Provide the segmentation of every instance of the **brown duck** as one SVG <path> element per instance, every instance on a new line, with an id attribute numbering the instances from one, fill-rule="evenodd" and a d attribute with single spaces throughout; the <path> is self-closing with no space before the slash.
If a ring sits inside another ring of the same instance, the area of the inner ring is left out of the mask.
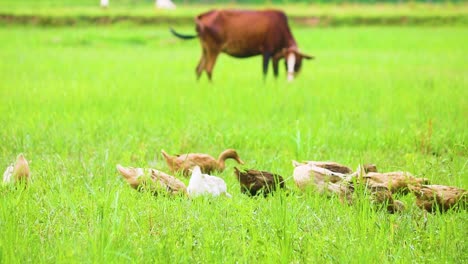
<path id="1" fill-rule="evenodd" d="M 163 172 L 153 169 L 148 169 L 128 167 L 124 167 L 119 164 L 118 163 L 117 168 L 118 171 L 129 184 L 133 188 L 137 190 L 144 191 L 144 190 L 152 192 L 156 195 L 166 193 L 170 195 L 174 195 L 181 194 L 185 195 L 187 193 L 185 184 L 176 178 Z"/>
<path id="2" fill-rule="evenodd" d="M 444 212 L 459 205 L 463 208 L 467 208 L 468 204 L 468 191 L 460 188 L 448 186 L 440 185 L 422 185 L 418 186 L 409 186 L 410 191 L 416 196 L 416 205 L 421 208 L 429 212 L 433 212 L 437 211 Z"/>
<path id="3" fill-rule="evenodd" d="M 370 193 L 370 199 L 371 203 L 379 207 L 385 206 L 388 213 L 389 212 L 390 213 L 401 212 L 405 210 L 405 205 L 401 201 L 393 199 L 392 193 L 387 187 L 383 186 L 371 186 L 373 187 L 368 187 L 367 189 Z"/>
<path id="4" fill-rule="evenodd" d="M 173 173 L 182 172 L 183 175 L 187 177 L 191 175 L 191 169 L 195 166 L 199 166 L 203 173 L 210 174 L 215 171 L 222 172 L 225 168 L 225 161 L 228 159 L 232 159 L 236 160 L 240 164 L 245 164 L 240 158 L 237 152 L 233 149 L 227 149 L 221 153 L 217 160 L 208 154 L 194 153 L 184 154 L 172 156 L 168 154 L 163 150 L 161 152 L 168 165 L 170 169 Z"/>
<path id="5" fill-rule="evenodd" d="M 362 167 L 364 171 L 364 173 L 377 172 L 378 172 L 377 167 L 375 164 L 364 164 Z M 357 172 L 361 170 L 361 166 L 359 166 Z"/>
<path id="6" fill-rule="evenodd" d="M 429 180 L 425 178 L 418 178 L 414 176 L 408 172 L 393 172 L 383 173 L 371 172 L 362 176 L 362 180 L 364 180 L 366 184 L 370 186 L 370 187 L 375 186 L 384 186 L 388 188 L 390 192 L 394 193 L 397 192 L 408 193 L 408 185 L 415 185 L 415 186 L 429 183 Z"/>
<path id="7" fill-rule="evenodd" d="M 25 158 L 23 154 L 19 154 L 15 163 L 14 166 L 12 165 L 9 166 L 4 173 L 3 178 L 3 182 L 6 183 L 14 182 L 15 183 L 22 183 L 26 184 L 29 182 L 30 178 L 30 170 L 28 162 Z"/>
<path id="8" fill-rule="evenodd" d="M 284 189 L 286 185 L 282 176 L 265 171 L 261 171 L 250 169 L 242 171 L 235 167 L 234 168 L 234 172 L 239 182 L 240 182 L 241 192 L 245 194 L 249 194 L 253 196 L 263 193 L 264 196 L 266 196 L 270 193 L 276 190 L 277 186 Z"/>

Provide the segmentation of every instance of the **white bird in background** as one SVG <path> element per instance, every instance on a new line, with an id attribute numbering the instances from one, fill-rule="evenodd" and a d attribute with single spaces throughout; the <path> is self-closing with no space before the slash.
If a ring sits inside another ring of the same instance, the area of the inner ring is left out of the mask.
<path id="1" fill-rule="evenodd" d="M 107 8 L 109 5 L 109 0 L 100 0 L 100 6 L 103 8 Z"/>
<path id="2" fill-rule="evenodd" d="M 175 9 L 176 7 L 176 5 L 170 0 L 156 0 L 155 4 L 157 8 L 162 9 Z"/>
<path id="3" fill-rule="evenodd" d="M 12 163 L 10 166 L 8 166 L 3 175 L 3 181 L 4 183 L 8 183 L 11 182 L 11 178 L 13 174 L 14 166 Z"/>
<path id="4" fill-rule="evenodd" d="M 227 191 L 227 187 L 225 181 L 221 178 L 202 173 L 199 166 L 195 166 L 192 171 L 192 173 L 187 190 L 189 196 L 192 197 L 209 194 L 213 196 L 218 196 L 222 194 L 226 195 L 228 197 L 232 197 Z"/>
<path id="5" fill-rule="evenodd" d="M 30 176 L 30 171 L 28 163 L 23 154 L 19 154 L 16 161 L 15 165 L 11 164 L 13 165 L 8 166 L 3 175 L 3 182 L 6 183 L 14 182 L 15 183 L 23 182 L 26 184 L 28 183 Z"/>

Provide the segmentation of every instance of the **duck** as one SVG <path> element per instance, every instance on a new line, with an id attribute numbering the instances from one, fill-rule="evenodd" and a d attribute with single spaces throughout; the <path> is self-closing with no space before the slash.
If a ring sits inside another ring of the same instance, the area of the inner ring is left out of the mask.
<path id="1" fill-rule="evenodd" d="M 354 172 L 346 174 L 345 175 L 342 179 L 344 181 L 348 183 L 352 183 L 357 178 L 362 180 L 362 177 L 371 172 L 377 172 L 377 166 L 374 164 L 359 164 L 357 168 Z"/>
<path id="2" fill-rule="evenodd" d="M 346 174 L 332 171 L 326 168 L 316 166 L 314 162 L 300 163 L 293 161 L 293 165 L 295 168 L 293 175 L 297 186 L 303 190 L 309 186 L 313 186 L 317 192 L 329 196 L 334 195 L 338 196 L 341 202 L 345 202 L 349 205 L 353 204 L 353 195 L 355 190 L 355 182 L 351 180 L 355 177 L 374 171 L 377 171 L 377 167 L 373 164 L 360 165 L 356 171 L 350 174 Z M 401 212 L 406 209 L 403 202 L 393 199 L 392 192 L 382 183 L 374 183 L 372 184 L 365 184 L 365 190 L 370 193 L 369 198 L 371 203 L 379 207 L 384 206 L 389 213 Z M 353 171 L 343 169 L 340 171 L 349 173 Z M 357 181 L 356 183 L 359 184 L 362 182 Z M 328 168 L 336 168 L 331 166 Z"/>
<path id="3" fill-rule="evenodd" d="M 401 212 L 405 210 L 406 208 L 403 202 L 400 201 L 393 198 L 392 192 L 385 186 L 383 185 L 380 185 L 376 186 L 368 187 L 367 189 L 370 193 L 370 194 L 369 198 L 371 203 L 372 204 L 378 207 L 382 207 L 386 208 L 387 212 L 392 214 L 397 212 Z"/>
<path id="4" fill-rule="evenodd" d="M 293 175 L 294 180 L 297 187 L 302 190 L 306 189 L 310 186 L 314 186 L 322 189 L 323 185 L 328 182 L 335 183 L 342 181 L 347 175 L 342 173 L 332 171 L 328 169 L 316 166 L 312 163 L 301 163 L 293 160 L 292 163 L 294 168 Z"/>
<path id="5" fill-rule="evenodd" d="M 402 193 L 408 193 L 408 186 L 411 185 L 415 185 L 415 186 L 423 184 L 428 184 L 429 180 L 426 178 L 419 178 L 415 176 L 408 172 L 397 171 L 395 172 L 390 172 L 384 173 L 372 172 L 366 173 L 362 176 L 362 180 L 369 186 L 377 186 L 382 185 L 386 187 L 393 193 L 399 192 Z"/>
<path id="6" fill-rule="evenodd" d="M 227 191 L 227 187 L 225 181 L 221 178 L 214 176 L 202 173 L 200 166 L 196 165 L 192 170 L 192 174 L 187 188 L 187 192 L 189 197 L 194 198 L 199 196 L 206 195 L 217 196 L 224 195 L 228 197 L 232 197 Z"/>
<path id="7" fill-rule="evenodd" d="M 151 192 L 155 195 L 166 193 L 170 195 L 187 195 L 187 189 L 186 185 L 175 177 L 158 170 L 149 168 L 148 169 L 128 167 L 125 167 L 117 163 L 116 169 L 127 182 L 131 187 L 137 190 L 142 191 L 146 190 Z"/>
<path id="8" fill-rule="evenodd" d="M 335 195 L 339 197 L 341 201 L 350 204 L 352 203 L 352 197 L 353 191 L 352 186 L 345 181 L 344 180 L 347 175 L 342 173 L 332 171 L 328 169 L 316 166 L 312 163 L 300 163 L 293 160 L 292 164 L 295 168 L 293 172 L 293 177 L 297 187 L 303 191 L 311 187 L 321 194 L 325 194 L 328 196 Z"/>
<path id="9" fill-rule="evenodd" d="M 264 198 L 270 193 L 276 190 L 277 186 L 284 189 L 285 185 L 284 178 L 280 175 L 265 171 L 260 171 L 252 169 L 240 170 L 236 167 L 234 167 L 234 173 L 240 183 L 240 189 L 242 193 L 247 194 L 253 196 L 263 193 Z"/>
<path id="10" fill-rule="evenodd" d="M 181 172 L 186 177 L 191 176 L 191 169 L 196 166 L 199 166 L 203 174 L 204 172 L 209 174 L 215 171 L 222 172 L 225 168 L 225 161 L 228 159 L 232 159 L 236 160 L 238 164 L 245 164 L 240 158 L 236 150 L 232 149 L 226 149 L 219 155 L 218 159 L 213 158 L 213 157 L 207 154 L 197 153 L 193 153 L 183 154 L 172 156 L 168 154 L 162 149 L 161 152 L 172 173 L 176 173 Z"/>
<path id="11" fill-rule="evenodd" d="M 420 208 L 429 212 L 445 212 L 452 208 L 456 208 L 459 204 L 462 208 L 468 208 L 468 191 L 457 187 L 441 185 L 422 185 L 418 186 L 410 185 L 409 189 L 416 197 L 416 205 Z"/>
<path id="12" fill-rule="evenodd" d="M 22 153 L 20 153 L 17 157 L 15 164 L 13 165 L 8 166 L 3 175 L 3 182 L 6 183 L 19 183 L 27 184 L 30 180 L 30 170 L 28 162 Z"/>
<path id="13" fill-rule="evenodd" d="M 339 173 L 344 174 L 350 174 L 354 171 L 352 169 L 346 166 L 336 162 L 330 161 L 307 161 L 300 163 L 296 161 L 293 162 L 295 162 L 299 165 L 300 164 L 307 164 L 330 170 L 330 171 Z"/>

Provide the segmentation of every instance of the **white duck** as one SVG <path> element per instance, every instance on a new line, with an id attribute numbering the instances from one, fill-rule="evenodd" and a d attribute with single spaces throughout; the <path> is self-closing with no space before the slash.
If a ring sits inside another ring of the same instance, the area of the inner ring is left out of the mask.
<path id="1" fill-rule="evenodd" d="M 187 188 L 187 192 L 190 197 L 194 197 L 209 194 L 213 196 L 218 196 L 222 194 L 226 195 L 228 197 L 232 197 L 227 191 L 227 187 L 225 181 L 221 178 L 202 173 L 199 166 L 195 166 L 192 171 L 192 174 Z"/>
<path id="2" fill-rule="evenodd" d="M 11 181 L 11 179 L 13 175 L 14 165 L 12 164 L 8 166 L 5 171 L 3 175 L 3 182 L 6 183 L 10 183 Z"/>
<path id="3" fill-rule="evenodd" d="M 23 154 L 19 154 L 16 161 L 15 165 L 11 164 L 13 165 L 8 166 L 3 175 L 3 182 L 6 183 L 14 182 L 15 183 L 24 182 L 26 185 L 29 181 L 30 175 L 30 171 L 28 163 Z"/>

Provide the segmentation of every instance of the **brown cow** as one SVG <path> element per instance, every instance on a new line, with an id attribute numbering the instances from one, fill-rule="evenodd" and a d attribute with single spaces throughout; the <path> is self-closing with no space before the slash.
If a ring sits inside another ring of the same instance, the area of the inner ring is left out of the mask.
<path id="1" fill-rule="evenodd" d="M 302 59 L 312 59 L 313 57 L 299 52 L 298 46 L 291 33 L 286 16 L 282 11 L 275 10 L 255 11 L 227 10 L 213 10 L 197 16 L 195 20 L 197 35 L 183 35 L 178 33 L 171 29 L 171 32 L 176 36 L 183 39 L 188 39 L 199 38 L 202 46 L 202 56 L 196 69 L 197 80 L 205 69 L 210 80 L 212 76 L 212 71 L 219 53 L 223 52 L 234 57 L 243 58 L 259 55 L 263 55 L 263 73 L 266 77 L 269 61 L 272 58 L 273 64 L 274 77 L 278 77 L 278 64 L 280 59 L 284 58 L 286 62 L 286 66 L 288 74 L 288 80 L 293 80 L 295 73 L 299 72 L 302 64 Z"/>

